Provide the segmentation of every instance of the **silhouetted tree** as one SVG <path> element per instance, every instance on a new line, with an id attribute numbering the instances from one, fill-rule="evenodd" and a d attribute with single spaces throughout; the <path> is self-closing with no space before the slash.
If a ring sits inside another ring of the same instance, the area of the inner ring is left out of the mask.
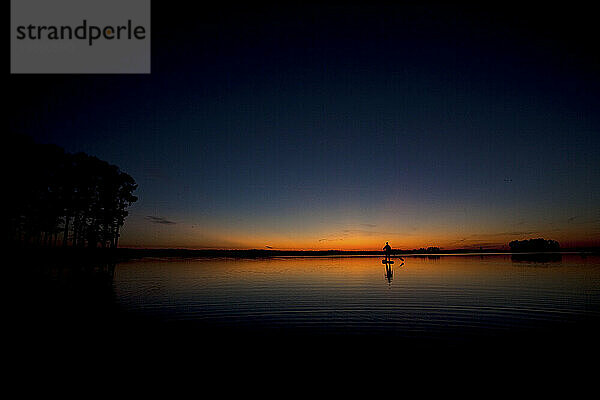
<path id="1" fill-rule="evenodd" d="M 137 186 L 133 178 L 115 166 L 84 153 L 68 154 L 57 146 L 36 144 L 29 138 L 21 136 L 12 136 L 10 142 L 10 147 L 19 163 L 9 175 L 8 183 L 12 194 L 9 201 L 8 240 L 24 246 L 56 246 L 62 232 L 62 246 L 68 246 L 69 241 L 73 247 L 117 247 L 119 232 L 128 214 L 127 208 L 138 199 L 133 194 Z"/>

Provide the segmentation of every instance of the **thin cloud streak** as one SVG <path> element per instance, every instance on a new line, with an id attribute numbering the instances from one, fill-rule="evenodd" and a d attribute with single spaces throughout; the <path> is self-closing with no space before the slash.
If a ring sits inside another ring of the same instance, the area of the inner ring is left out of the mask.
<path id="1" fill-rule="evenodd" d="M 150 222 L 157 224 L 169 225 L 173 225 L 177 223 L 175 222 L 162 217 L 150 216 L 146 216 L 145 219 Z"/>

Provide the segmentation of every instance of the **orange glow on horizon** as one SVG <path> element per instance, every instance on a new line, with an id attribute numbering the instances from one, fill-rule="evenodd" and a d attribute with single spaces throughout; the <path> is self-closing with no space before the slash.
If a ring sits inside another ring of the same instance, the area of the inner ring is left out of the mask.
<path id="1" fill-rule="evenodd" d="M 120 247 L 151 248 L 230 249 L 319 250 L 380 251 L 387 241 L 395 249 L 407 250 L 431 247 L 438 247 L 443 250 L 462 249 L 508 249 L 508 242 L 541 237 L 558 241 L 563 248 L 587 247 L 600 247 L 600 239 L 588 225 L 574 226 L 565 225 L 560 228 L 555 225 L 547 225 L 512 226 L 506 221 L 483 220 L 477 223 L 464 224 L 440 217 L 431 221 L 411 222 L 380 220 L 369 224 L 363 223 L 357 218 L 346 218 L 334 223 L 326 223 L 313 219 L 298 219 L 273 223 L 261 220 L 255 223 L 237 224 L 209 221 L 205 223 L 187 222 L 188 217 L 173 218 L 178 223 L 168 224 L 152 224 L 142 218 L 129 220 L 123 229 L 120 243 Z"/>
<path id="2" fill-rule="evenodd" d="M 586 247 L 600 246 L 600 240 L 583 235 L 578 238 L 548 233 L 541 233 L 537 235 L 525 235 L 521 236 L 509 235 L 502 235 L 481 239 L 466 239 L 450 236 L 432 235 L 404 237 L 364 236 L 359 235 L 337 239 L 316 240 L 312 238 L 300 237 L 295 238 L 283 237 L 261 237 L 245 235 L 229 236 L 221 242 L 218 238 L 206 242 L 196 241 L 194 237 L 179 237 L 161 238 L 164 240 L 133 240 L 125 236 L 121 242 L 121 247 L 148 248 L 220 249 L 237 249 L 241 250 L 256 249 L 291 250 L 333 250 L 356 251 L 380 251 L 388 241 L 393 249 L 407 250 L 431 247 L 438 247 L 443 250 L 460 249 L 508 249 L 508 243 L 513 240 L 520 240 L 538 237 L 557 240 L 563 248 Z"/>

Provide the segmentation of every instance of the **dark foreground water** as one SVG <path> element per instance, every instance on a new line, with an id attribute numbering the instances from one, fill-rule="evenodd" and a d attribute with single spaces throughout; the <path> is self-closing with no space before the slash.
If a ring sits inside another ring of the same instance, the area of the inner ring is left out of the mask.
<path id="1" fill-rule="evenodd" d="M 364 383 L 370 392 L 389 387 L 405 392 L 416 388 L 420 393 L 469 391 L 480 394 L 502 391 L 539 396 L 541 391 L 583 396 L 595 386 L 600 333 L 600 256 L 566 254 L 549 256 L 488 255 L 409 257 L 387 270 L 379 257 L 244 259 L 144 259 L 113 264 L 46 263 L 43 259 L 23 269 L 16 280 L 8 279 L 4 287 L 18 289 L 6 299 L 6 310 L 17 317 L 4 325 L 7 365 L 25 380 L 23 388 L 74 390 L 78 395 L 95 393 L 102 388 L 113 394 L 124 383 L 152 393 L 161 382 L 169 382 L 169 393 L 187 383 L 193 393 L 206 393 L 210 385 L 223 392 L 272 391 L 279 395 L 305 390 L 308 397 L 325 387 L 353 393 Z M 39 384 L 41 376 L 50 381 L 45 385 Z"/>
<path id="2" fill-rule="evenodd" d="M 125 312 L 169 323 L 180 321 L 195 323 L 204 327 L 268 334 L 351 335 L 387 335 L 410 338 L 465 341 L 476 337 L 565 327 L 600 320 L 600 258 L 565 255 L 543 259 L 516 259 L 508 255 L 496 256 L 479 256 L 405 257 L 404 266 L 399 260 L 388 270 L 379 257 L 285 258 L 262 260 L 144 260 L 119 264 L 115 269 L 113 284 L 115 303 Z"/>
<path id="3" fill-rule="evenodd" d="M 79 356 L 94 352 L 120 359 L 135 349 L 146 358 L 157 359 L 157 354 L 222 362 L 253 363 L 269 354 L 284 357 L 286 363 L 311 353 L 311 359 L 345 360 L 358 354 L 375 355 L 387 360 L 405 359 L 411 352 L 419 360 L 431 361 L 423 354 L 439 354 L 438 349 L 451 349 L 456 352 L 445 360 L 463 359 L 466 353 L 495 360 L 509 351 L 508 363 L 514 368 L 515 355 L 531 358 L 532 350 L 554 362 L 560 355 L 579 360 L 598 356 L 600 331 L 600 257 L 596 255 L 563 254 L 547 256 L 475 255 L 411 256 L 387 269 L 379 257 L 236 259 L 144 259 L 115 264 L 38 266 L 30 269 L 13 301 L 21 305 L 15 330 L 25 349 L 31 349 L 35 356 L 52 348 L 51 360 L 69 353 Z M 351 365 L 355 357 L 339 363 Z M 218 358 L 207 358 L 215 352 Z"/>

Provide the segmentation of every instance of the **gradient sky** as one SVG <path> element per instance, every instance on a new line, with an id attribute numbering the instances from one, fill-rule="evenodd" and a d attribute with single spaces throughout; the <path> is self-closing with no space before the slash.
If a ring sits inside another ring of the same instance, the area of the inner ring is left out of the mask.
<path id="1" fill-rule="evenodd" d="M 434 6 L 371 7 L 341 6 L 187 10 L 185 2 L 154 2 L 152 13 L 152 75 L 10 76 L 10 130 L 33 136 L 37 142 L 58 144 L 71 152 L 84 151 L 121 167 L 137 180 L 139 201 L 132 207 L 120 241 L 121 246 L 208 248 L 340 249 L 380 249 L 388 239 L 394 248 L 437 246 L 445 248 L 497 247 L 517 238 L 544 237 L 560 241 L 563 246 L 600 245 L 600 66 L 590 11 L 544 10 Z"/>

